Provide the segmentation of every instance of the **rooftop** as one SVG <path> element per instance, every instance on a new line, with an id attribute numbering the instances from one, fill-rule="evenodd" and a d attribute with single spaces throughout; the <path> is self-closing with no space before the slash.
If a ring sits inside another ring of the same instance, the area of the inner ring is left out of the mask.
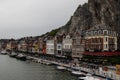
<path id="1" fill-rule="evenodd" d="M 109 25 L 103 24 L 99 24 L 97 25 L 96 25 L 93 27 L 89 29 L 88 28 L 88 32 L 90 30 L 97 30 L 101 29 L 108 30 L 113 30 Z"/>

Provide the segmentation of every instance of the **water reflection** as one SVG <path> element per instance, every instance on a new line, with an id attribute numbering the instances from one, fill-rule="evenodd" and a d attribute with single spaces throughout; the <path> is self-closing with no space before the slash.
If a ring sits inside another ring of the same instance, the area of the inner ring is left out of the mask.
<path id="1" fill-rule="evenodd" d="M 60 71 L 56 70 L 55 66 L 48 66 L 37 63 L 27 61 L 23 62 L 25 61 L 20 61 L 13 58 L 8 57 L 10 56 L 4 55 L 0 55 L 0 80 L 77 80 L 77 78 L 73 76 L 70 76 L 72 75 L 68 72 Z"/>

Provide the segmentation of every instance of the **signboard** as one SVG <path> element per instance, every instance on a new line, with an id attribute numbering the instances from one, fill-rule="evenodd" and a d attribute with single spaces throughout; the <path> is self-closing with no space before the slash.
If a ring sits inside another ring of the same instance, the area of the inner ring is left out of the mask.
<path id="1" fill-rule="evenodd" d="M 116 65 L 116 74 L 120 75 L 120 65 Z"/>

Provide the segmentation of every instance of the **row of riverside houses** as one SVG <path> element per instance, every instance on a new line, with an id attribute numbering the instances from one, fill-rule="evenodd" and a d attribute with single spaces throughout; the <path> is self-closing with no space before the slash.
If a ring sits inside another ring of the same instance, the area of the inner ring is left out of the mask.
<path id="1" fill-rule="evenodd" d="M 44 49 L 46 49 L 46 48 L 45 44 L 46 46 L 45 41 L 42 41 L 44 40 L 40 37 L 23 37 L 25 38 L 17 39 L 19 40 L 11 39 L 6 40 L 4 39 L 0 40 L 0 50 L 5 49 L 9 51 L 17 51 L 27 53 L 46 53 Z"/>
<path id="2" fill-rule="evenodd" d="M 105 24 L 99 24 L 85 31 L 77 31 L 72 34 L 68 33 L 68 34 L 57 35 L 53 37 L 54 36 L 38 37 L 27 37 L 16 40 L 12 39 L 5 41 L 0 41 L 0 48 L 12 51 L 14 50 L 15 51 L 25 52 L 33 54 L 35 53 L 38 54 L 44 54 L 53 55 L 58 57 L 62 57 L 76 59 L 81 59 L 83 55 L 83 54 L 88 55 L 92 52 L 92 55 L 93 54 L 98 54 L 93 52 L 114 52 L 119 49 L 119 40 L 118 36 L 119 36 L 117 32 L 115 31 L 109 26 Z"/>
<path id="3" fill-rule="evenodd" d="M 85 41 L 84 37 L 81 35 L 81 31 L 76 32 L 73 36 L 73 34 L 69 34 L 57 35 L 55 37 L 51 36 L 43 37 L 26 37 L 16 40 L 12 39 L 5 41 L 6 40 L 0 41 L 0 49 L 3 50 L 1 49 L 6 49 L 8 51 L 13 51 L 26 53 L 35 54 L 43 54 L 52 55 L 58 57 L 66 58 L 70 59 L 75 57 L 75 58 L 79 59 L 82 58 L 82 55 L 84 51 L 85 45 L 84 43 Z"/>

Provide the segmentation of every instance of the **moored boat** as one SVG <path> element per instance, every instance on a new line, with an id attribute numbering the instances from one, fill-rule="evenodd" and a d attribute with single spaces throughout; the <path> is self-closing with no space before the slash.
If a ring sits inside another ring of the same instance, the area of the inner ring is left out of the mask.
<path id="1" fill-rule="evenodd" d="M 16 56 L 17 59 L 25 61 L 26 60 L 26 56 L 23 54 L 21 53 Z"/>
<path id="2" fill-rule="evenodd" d="M 85 76 L 87 77 L 80 77 L 77 79 L 82 80 L 102 80 L 97 78 L 90 76 L 92 77 Z"/>
<path id="3" fill-rule="evenodd" d="M 51 65 L 51 63 L 50 62 L 46 62 L 46 65 Z"/>
<path id="4" fill-rule="evenodd" d="M 62 66 L 57 66 L 57 69 L 60 70 L 66 70 L 66 67 Z"/>
<path id="5" fill-rule="evenodd" d="M 3 55 L 7 55 L 7 51 L 6 50 L 2 50 L 0 53 Z"/>
<path id="6" fill-rule="evenodd" d="M 11 57 L 16 57 L 17 55 L 17 53 L 13 52 L 12 53 L 8 55 Z"/>
<path id="7" fill-rule="evenodd" d="M 80 71 L 72 71 L 71 73 L 76 76 L 79 77 L 84 77 L 86 75 Z"/>
<path id="8" fill-rule="evenodd" d="M 80 80 L 100 80 L 100 79 L 93 76 L 91 75 L 93 74 L 88 74 L 90 73 L 87 74 L 84 76 L 77 78 Z"/>
<path id="9" fill-rule="evenodd" d="M 33 60 L 33 57 L 30 56 L 26 56 L 26 59 L 29 60 Z"/>

